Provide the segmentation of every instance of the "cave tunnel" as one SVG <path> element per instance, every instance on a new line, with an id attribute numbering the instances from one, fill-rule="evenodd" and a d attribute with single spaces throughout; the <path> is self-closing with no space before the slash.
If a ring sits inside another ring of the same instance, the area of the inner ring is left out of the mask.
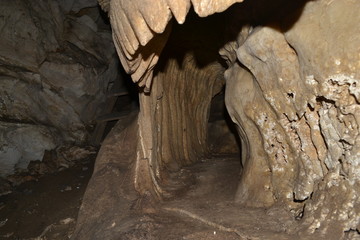
<path id="1" fill-rule="evenodd" d="M 17 1 L 5 0 L 0 3 L 0 162 L 0 239 L 305 239 L 360 239 L 360 158 L 359 123 L 360 35 L 359 2 L 326 0 L 288 2 L 284 0 L 225 0 L 221 1 L 203 0 L 150 1 L 146 0 Z"/>

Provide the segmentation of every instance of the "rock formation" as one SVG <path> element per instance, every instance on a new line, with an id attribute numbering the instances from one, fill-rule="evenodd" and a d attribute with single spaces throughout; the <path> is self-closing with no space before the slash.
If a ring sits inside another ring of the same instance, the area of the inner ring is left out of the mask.
<path id="1" fill-rule="evenodd" d="M 120 235 L 125 239 L 155 239 L 156 218 L 165 221 L 155 214 L 165 210 L 161 205 L 168 200 L 177 198 L 179 192 L 189 191 L 191 184 L 183 180 L 185 167 L 198 162 L 210 154 L 209 141 L 209 126 L 210 106 L 214 97 L 224 91 L 226 108 L 240 138 L 242 167 L 238 185 L 231 202 L 239 208 L 264 209 L 269 213 L 283 211 L 290 215 L 291 220 L 284 223 L 284 232 L 302 239 L 358 239 L 360 231 L 360 97 L 359 93 L 360 65 L 360 17 L 358 13 L 360 2 L 352 0 L 326 0 L 289 2 L 284 0 L 221 0 L 157 0 L 99 0 L 100 7 L 108 13 L 112 29 L 112 35 L 106 30 L 93 1 L 19 1 L 3 1 L 1 11 L 3 22 L 0 55 L 1 86 L 0 105 L 1 128 L 2 156 L 12 160 L 1 169 L 9 169 L 21 159 L 31 160 L 40 156 L 43 150 L 53 148 L 61 141 L 84 142 L 87 138 L 87 128 L 104 105 L 105 91 L 111 80 L 118 77 L 115 49 L 109 43 L 113 41 L 122 65 L 139 87 L 140 112 L 120 121 L 104 142 L 98 156 L 94 172 L 83 201 L 73 239 L 117 239 Z M 186 210 L 167 208 L 225 232 L 235 233 L 238 237 L 251 236 L 207 220 Z M 23 133 L 37 140 L 30 144 L 28 139 L 19 137 Z M 26 143 L 32 154 L 18 148 Z"/>
<path id="2" fill-rule="evenodd" d="M 236 198 L 243 203 L 254 203 L 254 197 L 263 204 L 268 204 L 283 201 L 291 205 L 295 202 L 305 203 L 303 222 L 309 233 L 319 232 L 334 239 L 340 239 L 346 231 L 354 231 L 360 227 L 359 203 L 359 164 L 357 107 L 359 103 L 357 89 L 360 61 L 358 53 L 360 46 L 359 30 L 360 26 L 357 20 L 355 25 L 349 24 L 348 18 L 357 18 L 353 9 L 359 7 L 353 1 L 317 1 L 307 3 L 293 26 L 287 26 L 286 19 L 275 25 L 257 27 L 239 36 L 234 48 L 238 61 L 233 63 L 225 73 L 227 88 L 227 106 L 234 121 L 244 130 L 249 148 L 249 154 L 244 164 L 245 168 Z M 254 179 L 254 175 L 263 177 Z M 240 97 L 234 97 L 240 93 Z"/>
<path id="3" fill-rule="evenodd" d="M 360 228 L 358 119 L 358 82 L 360 71 L 359 53 L 360 47 L 358 12 L 359 4 L 351 0 L 343 1 L 322 0 L 287 4 L 278 0 L 271 6 L 261 1 L 240 4 L 225 13 L 227 17 L 223 24 L 231 26 L 226 30 L 213 29 L 231 37 L 221 43 L 220 55 L 226 60 L 227 68 L 224 74 L 226 83 L 225 102 L 231 118 L 237 125 L 242 145 L 242 160 L 243 170 L 235 199 L 241 206 L 267 207 L 281 205 L 300 220 L 297 229 L 304 238 L 314 233 L 334 239 L 338 239 L 355 234 Z M 172 45 L 170 25 L 166 25 L 171 15 L 169 9 L 181 24 L 190 3 L 178 1 L 180 6 L 166 8 L 168 3 L 160 1 L 158 5 L 149 7 L 145 2 L 126 3 L 120 0 L 100 1 L 104 8 L 108 10 L 114 30 L 113 37 L 122 63 L 135 81 L 146 88 L 140 94 L 141 110 L 138 119 L 138 148 L 133 170 L 134 187 L 140 195 L 166 197 L 169 193 L 163 183 L 166 169 L 175 169 L 194 161 L 206 151 L 202 146 L 205 118 L 200 116 L 209 108 L 209 101 L 215 92 L 213 82 L 224 70 L 216 59 L 202 67 L 198 62 L 198 71 L 192 70 L 194 55 L 185 51 L 184 62 L 168 59 L 166 52 L 160 56 L 168 38 Z M 167 61 L 165 68 L 155 67 L 159 57 Z M 201 16 L 197 3 L 193 1 L 195 11 Z M 224 1 L 222 10 L 233 4 Z M 197 107 L 203 109 L 198 115 L 193 115 Z M 150 18 L 150 11 L 162 20 Z M 205 72 L 208 77 L 197 75 Z M 199 141 L 192 142 L 195 135 Z M 180 45 L 173 45 L 173 50 Z M 220 9 L 214 8 L 212 13 Z"/>
<path id="4" fill-rule="evenodd" d="M 0 11 L 1 36 L 0 41 L 0 125 L 1 129 L 0 148 L 0 164 L 8 167 L 0 169 L 0 175 L 5 176 L 11 174 L 15 168 L 25 168 L 30 160 L 41 160 L 44 150 L 49 150 L 66 143 L 82 144 L 89 140 L 89 130 L 94 123 L 95 118 L 99 116 L 106 99 L 105 95 L 109 85 L 119 78 L 119 65 L 111 37 L 111 31 L 101 14 L 96 1 L 2 1 Z"/>

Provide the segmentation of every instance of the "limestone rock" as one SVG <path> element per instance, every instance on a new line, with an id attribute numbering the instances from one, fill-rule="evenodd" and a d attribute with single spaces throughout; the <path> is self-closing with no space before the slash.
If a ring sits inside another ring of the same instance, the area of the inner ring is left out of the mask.
<path id="1" fill-rule="evenodd" d="M 25 169 L 30 161 L 42 159 L 45 151 L 55 148 L 57 144 L 57 136 L 46 127 L 45 126 L 26 124 L 15 124 L 0 122 L 0 176 L 4 177 L 13 173 L 14 169 Z"/>
<path id="2" fill-rule="evenodd" d="M 336 1 L 324 0 L 315 2 L 309 2 L 305 7 L 301 16 L 291 29 L 285 33 L 285 37 L 297 53 L 299 62 L 301 66 L 300 73 L 303 81 L 312 92 L 308 99 L 309 103 L 316 101 L 313 106 L 318 115 L 317 124 L 312 126 L 315 132 L 320 130 L 326 148 L 317 146 L 318 140 L 313 141 L 320 162 L 323 166 L 325 176 L 319 184 L 318 192 L 314 191 L 313 197 L 305 209 L 308 213 L 304 221 L 313 223 L 309 226 L 309 232 L 316 229 L 329 237 L 343 237 L 344 231 L 359 230 L 360 208 L 359 191 L 360 173 L 359 116 L 359 105 L 358 84 L 360 77 L 360 40 L 359 36 L 360 18 L 355 9 L 360 8 L 360 3 L 356 1 Z M 319 138 L 311 134 L 312 139 Z M 349 24 L 349 18 L 354 23 Z"/>
<path id="3" fill-rule="evenodd" d="M 262 195 L 255 193 L 258 186 L 254 182 L 253 173 L 246 176 L 246 172 L 259 172 L 262 168 L 253 163 L 252 157 L 269 168 L 269 179 L 260 185 L 264 187 L 270 186 L 274 200 L 287 202 L 292 209 L 295 201 L 306 203 L 303 224 L 308 228 L 308 233 L 319 232 L 322 236 L 343 238 L 346 231 L 354 231 L 359 228 L 360 211 L 359 200 L 360 159 L 358 126 L 359 118 L 358 80 L 360 73 L 360 58 L 359 17 L 356 10 L 360 7 L 359 2 L 322 0 L 308 2 L 300 16 L 291 27 L 285 27 L 291 19 L 285 19 L 277 25 L 261 26 L 252 30 L 245 40 L 238 41 L 237 58 L 254 77 L 253 82 L 241 75 L 241 71 L 229 73 L 238 67 L 236 62 L 228 71 L 227 84 L 236 84 L 229 87 L 227 105 L 230 115 L 236 123 L 244 128 L 244 138 L 249 139 L 249 146 L 256 148 L 245 161 L 245 168 L 242 182 L 249 182 L 239 186 L 244 199 L 244 194 L 252 191 L 261 198 L 265 204 L 268 200 Z M 243 202 L 253 202 L 251 196 Z M 355 24 L 348 23 L 350 17 Z M 258 156 L 264 149 L 266 154 Z M 249 122 L 255 125 L 255 129 L 250 126 Z M 258 136 L 257 140 L 253 138 L 254 134 Z M 254 87 L 248 88 L 250 82 Z M 237 94 L 247 90 L 243 95 Z M 238 90 L 234 90 L 234 86 L 238 86 Z M 259 181 L 258 175 L 255 181 Z"/>
<path id="4" fill-rule="evenodd" d="M 79 144 L 85 143 L 88 139 L 90 129 L 96 118 L 100 115 L 106 100 L 106 93 L 110 83 L 119 80 L 119 63 L 112 41 L 111 30 L 102 17 L 96 1 L 75 1 L 71 0 L 61 1 L 54 0 L 48 1 L 31 1 L 23 0 L 9 1 L 0 2 L 0 36 L 0 99 L 0 118 L 4 121 L 48 126 L 49 134 L 59 136 L 55 144 L 61 144 L 71 142 Z M 0 154 L 11 154 L 16 159 L 17 152 L 12 147 Z M 30 160 L 41 160 L 42 156 L 37 151 L 32 154 L 39 158 Z M 37 130 L 41 136 L 41 131 L 35 127 L 30 134 L 34 135 Z M 9 166 L 14 165 L 17 160 L 9 160 Z M 53 142 L 49 140 L 48 146 L 55 147 Z M 3 127 L 4 132 L 11 131 Z M 26 146 L 25 141 L 22 146 Z"/>
<path id="5" fill-rule="evenodd" d="M 236 29 L 236 35 L 220 52 L 227 62 L 228 68 L 225 72 L 226 85 L 225 102 L 231 118 L 237 125 L 243 148 L 242 164 L 243 169 L 236 197 L 237 202 L 247 206 L 266 207 L 278 204 L 294 214 L 299 224 L 297 230 L 302 239 L 312 238 L 317 233 L 316 238 L 344 239 L 360 232 L 360 146 L 359 132 L 360 116 L 359 97 L 360 61 L 359 14 L 360 2 L 352 0 L 337 1 L 331 0 L 302 1 L 303 5 L 296 12 L 263 19 L 256 19 L 256 13 L 247 19 L 242 29 Z M 150 93 L 140 93 L 140 108 L 137 129 L 131 128 L 133 139 L 124 131 L 129 142 L 118 140 L 126 155 L 126 167 L 132 168 L 130 191 L 135 190 L 143 196 L 167 197 L 172 195 L 162 185 L 164 169 L 174 171 L 187 164 L 193 163 L 208 150 L 204 146 L 206 138 L 204 121 L 208 118 L 206 110 L 216 89 L 214 80 L 224 69 L 218 65 L 207 65 L 197 68 L 194 62 L 196 51 L 187 52 L 183 49 L 174 47 L 182 50 L 180 61 L 170 58 L 160 65 Z M 165 1 L 157 1 L 157 6 L 141 6 L 135 1 L 102 1 L 103 7 L 109 10 L 114 32 L 114 41 L 124 67 L 140 85 L 150 88 L 152 72 L 171 30 L 164 22 L 170 21 L 171 14 L 168 9 L 155 16 L 163 19 L 159 23 L 146 10 L 153 12 L 163 10 Z M 88 194 L 97 202 L 112 200 L 110 205 L 119 206 L 111 194 L 112 190 L 105 190 L 111 196 L 107 199 L 100 199 L 96 193 L 103 190 L 103 182 L 107 182 L 106 173 L 111 183 L 117 183 L 116 171 L 108 172 L 112 165 L 106 166 L 114 160 L 114 146 L 106 143 L 100 156 L 100 163 Z M 183 21 L 189 6 L 179 1 L 177 19 Z M 88 220 L 87 216 L 94 216 L 91 199 L 84 206 L 84 221 Z M 83 230 L 81 225 L 78 230 L 88 234 L 89 227 Z M 128 146 L 123 145 L 134 143 L 131 154 Z M 109 214 L 108 208 L 102 212 Z M 199 4 L 204 1 L 191 1 Z M 109 223 L 102 228 L 108 229 Z"/>

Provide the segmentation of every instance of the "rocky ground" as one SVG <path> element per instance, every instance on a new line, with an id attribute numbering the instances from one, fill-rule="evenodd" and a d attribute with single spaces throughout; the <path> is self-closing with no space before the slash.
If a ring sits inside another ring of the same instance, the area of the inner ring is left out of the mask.
<path id="1" fill-rule="evenodd" d="M 1 180 L 0 187 L 1 192 L 0 201 L 0 239 L 56 239 L 60 240 L 69 239 L 75 226 L 77 215 L 81 202 L 82 197 L 92 173 L 95 158 L 95 154 L 91 154 L 86 157 L 75 162 L 62 162 L 61 165 L 51 160 L 57 160 L 50 157 L 40 162 L 32 162 L 29 166 L 27 171 L 18 173 Z"/>
<path id="2" fill-rule="evenodd" d="M 176 198 L 165 200 L 154 208 L 145 209 L 137 224 L 133 229 L 122 233 L 120 239 L 259 239 L 294 239 L 290 231 L 295 220 L 279 209 L 262 209 L 240 208 L 232 202 L 237 185 L 240 168 L 238 156 L 217 156 L 200 162 L 192 166 L 184 168 L 176 174 L 177 181 L 182 180 L 191 186 L 180 192 Z M 0 239 L 51 239 L 58 240 L 69 239 L 75 227 L 77 215 L 87 183 L 91 175 L 94 161 L 94 155 L 78 161 L 71 167 L 54 172 L 49 172 L 39 175 L 22 173 L 17 179 L 21 178 L 25 181 L 17 186 L 9 181 L 2 181 L 2 187 L 8 184 L 7 189 L 0 198 Z"/>
<path id="3" fill-rule="evenodd" d="M 148 199 L 144 198 L 133 203 L 129 223 L 123 222 L 119 234 L 119 239 L 145 240 L 154 239 L 174 240 L 181 239 L 194 240 L 229 239 L 317 239 L 309 236 L 299 236 L 296 232 L 296 227 L 301 220 L 301 216 L 296 218 L 280 206 L 269 208 L 247 208 L 236 205 L 233 201 L 241 169 L 238 155 L 218 155 L 203 160 L 191 166 L 186 167 L 170 176 L 168 186 L 181 184 L 185 187 L 178 191 L 175 197 L 163 200 L 159 203 L 147 204 Z M 95 154 L 91 154 L 86 157 L 75 162 L 66 167 L 55 168 L 51 158 L 30 164 L 28 171 L 19 173 L 1 181 L 0 212 L 0 239 L 6 239 L 61 240 L 70 239 L 74 231 L 78 213 L 86 187 L 93 171 Z M 358 234 L 348 235 L 347 239 L 358 239 Z M 132 223 L 136 218 L 136 225 Z"/>
<path id="4" fill-rule="evenodd" d="M 165 200 L 153 210 L 147 209 L 149 213 L 143 216 L 134 230 L 125 233 L 126 237 L 123 239 L 186 239 L 190 240 L 229 239 L 299 239 L 299 236 L 294 235 L 294 227 L 297 220 L 280 208 L 275 207 L 270 209 L 260 208 L 244 208 L 234 204 L 233 200 L 237 186 L 240 169 L 239 156 L 231 156 L 217 156 L 209 159 L 205 159 L 195 165 L 182 169 L 180 175 L 176 178 L 185 179 L 192 178 L 192 185 L 174 199 Z"/>

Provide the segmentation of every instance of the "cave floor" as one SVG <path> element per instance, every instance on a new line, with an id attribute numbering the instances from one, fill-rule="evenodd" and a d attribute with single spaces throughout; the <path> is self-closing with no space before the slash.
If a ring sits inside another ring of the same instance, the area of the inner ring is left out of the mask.
<path id="1" fill-rule="evenodd" d="M 233 201 L 239 177 L 240 168 L 238 156 L 227 156 L 218 156 L 204 160 L 192 166 L 182 169 L 181 174 L 187 176 L 192 176 L 193 180 L 183 182 L 192 182 L 191 187 L 187 188 L 187 191 L 180 192 L 177 196 L 171 199 L 165 200 L 155 208 L 154 212 L 143 216 L 140 220 L 141 223 L 136 226 L 137 230 L 133 230 L 127 233 L 126 239 L 192 239 L 190 240 L 216 239 L 299 239 L 294 235 L 292 230 L 295 225 L 295 220 L 280 207 L 268 209 L 262 208 L 246 208 L 236 205 Z M 147 231 L 152 231 L 152 234 L 143 234 Z M 176 176 L 180 179 L 186 179 L 186 177 Z"/>
<path id="2" fill-rule="evenodd" d="M 180 172 L 175 174 L 177 179 L 175 184 L 183 183 L 187 186 L 184 190 L 177 192 L 174 197 L 164 200 L 159 204 L 144 210 L 141 215 L 137 215 L 137 224 L 121 234 L 118 239 L 191 239 L 195 240 L 208 239 L 298 239 L 291 234 L 291 227 L 295 221 L 279 208 L 266 209 L 262 208 L 244 208 L 234 204 L 233 199 L 238 181 L 240 169 L 239 156 L 225 155 L 205 159 L 191 166 L 183 168 Z M 93 165 L 93 159 L 88 159 L 68 169 L 56 173 L 43 176 L 36 181 L 26 182 L 13 189 L 12 193 L 0 196 L 0 239 L 51 239 L 56 240 L 69 239 L 74 229 L 77 215 L 87 183 L 91 176 Z"/>
<path id="3" fill-rule="evenodd" d="M 27 174 L 23 174 L 20 176 L 15 176 L 23 183 L 10 189 L 11 193 L 0 195 L 0 239 L 29 239 L 40 240 L 44 239 L 59 240 L 68 239 L 74 230 L 77 216 L 81 202 L 83 196 L 88 182 L 91 176 L 94 164 L 95 156 L 91 156 L 78 162 L 73 166 L 64 170 L 46 174 L 39 176 L 34 176 Z"/>

